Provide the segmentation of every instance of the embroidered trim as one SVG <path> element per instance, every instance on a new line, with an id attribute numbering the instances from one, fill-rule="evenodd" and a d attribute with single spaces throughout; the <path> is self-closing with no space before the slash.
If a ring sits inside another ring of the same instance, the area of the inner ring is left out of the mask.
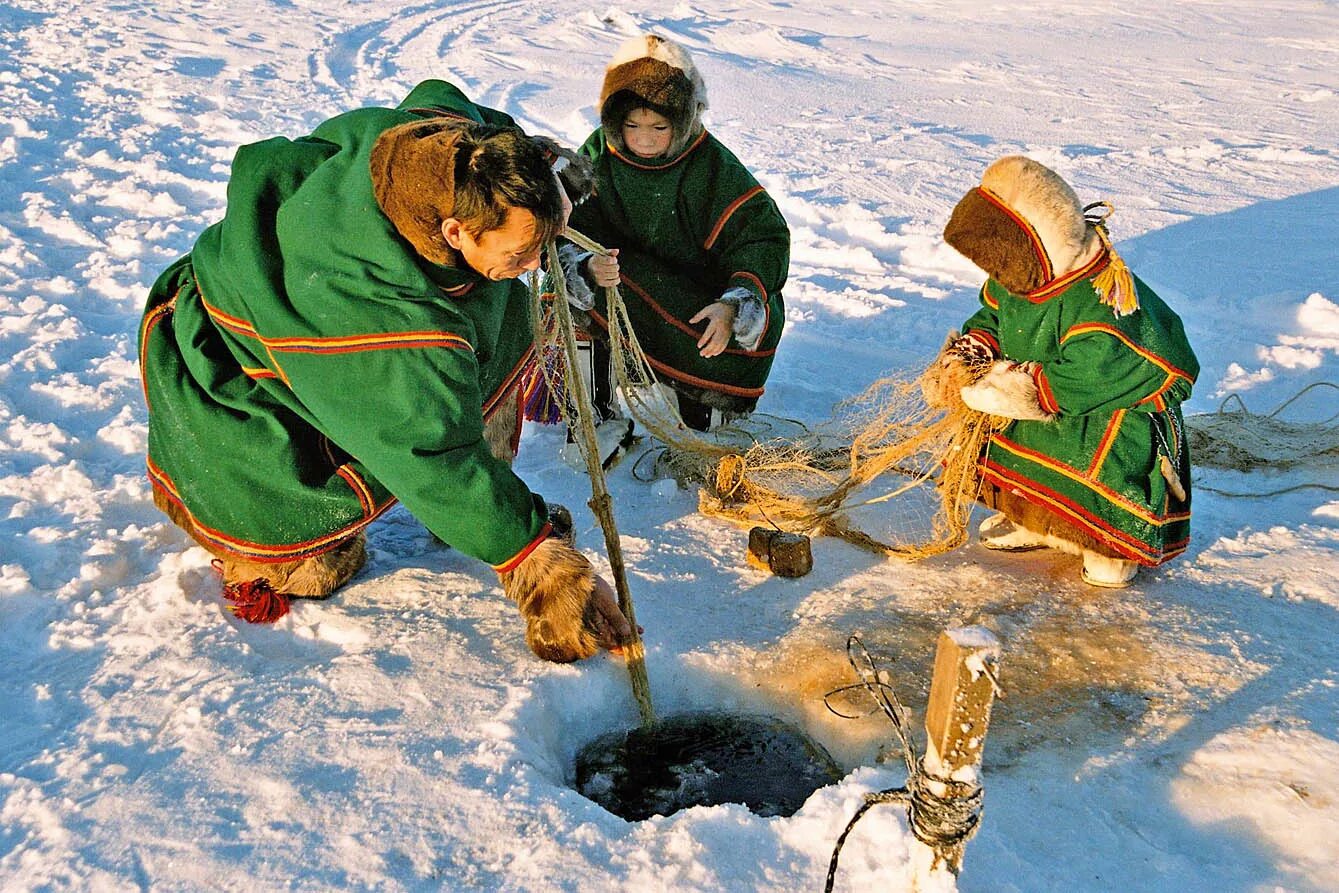
<path id="1" fill-rule="evenodd" d="M 983 477 L 1001 487 L 1013 490 L 1023 497 L 1052 510 L 1101 539 L 1110 547 L 1138 563 L 1151 567 L 1164 563 L 1185 551 L 1189 542 L 1188 537 L 1156 551 L 1147 544 L 1108 524 L 1062 495 L 1034 481 L 1016 476 L 1007 470 L 995 465 L 983 463 Z"/>
<path id="2" fill-rule="evenodd" d="M 1034 253 L 1041 264 L 1044 278 L 1049 281 L 1054 275 L 1053 266 L 1039 234 L 1029 221 L 1007 204 L 1000 196 L 983 186 L 978 186 L 978 190 L 984 197 L 1008 216 L 1026 232 L 1033 247 Z"/>
<path id="3" fill-rule="evenodd" d="M 535 346 L 531 345 L 526 348 L 521 359 L 506 376 L 503 381 L 483 404 L 481 408 L 481 413 L 485 422 L 495 413 L 497 409 L 511 392 L 527 366 L 535 356 Z"/>
<path id="4" fill-rule="evenodd" d="M 148 390 L 148 354 L 149 340 L 153 329 L 161 322 L 162 318 L 174 312 L 177 299 L 186 284 L 182 284 L 169 300 L 145 314 L 141 323 L 139 360 L 140 364 L 141 382 L 146 408 L 152 410 Z"/>
<path id="5" fill-rule="evenodd" d="M 1001 434 L 996 434 L 990 439 L 991 448 L 998 446 L 1013 454 L 1072 480 L 1086 487 L 1110 503 L 1147 524 L 1158 526 L 1177 521 L 1186 520 L 1190 517 L 1189 512 L 1164 515 L 1156 514 L 1103 484 L 1089 478 L 1076 469 L 1020 445 L 1006 438 Z"/>
<path id="6" fill-rule="evenodd" d="M 1042 303 L 1061 293 L 1077 282 L 1094 276 L 1101 272 L 1110 262 L 1111 257 L 1109 251 L 1102 251 L 1094 259 L 1083 266 L 1059 278 L 1048 281 L 1038 288 L 1022 296 L 1031 303 Z"/>
<path id="7" fill-rule="evenodd" d="M 710 250 L 719 236 L 724 226 L 737 210 L 741 206 L 754 196 L 765 191 L 761 185 L 755 185 L 728 205 L 713 227 L 703 246 L 704 250 Z"/>
<path id="8" fill-rule="evenodd" d="M 1087 476 L 1092 479 L 1096 478 L 1112 447 L 1116 436 L 1126 416 L 1127 410 L 1122 409 L 1114 411 L 1087 471 Z"/>
<path id="9" fill-rule="evenodd" d="M 667 322 L 691 338 L 695 344 L 702 334 L 672 315 L 667 311 L 633 280 L 622 272 L 620 278 L 623 284 L 627 285 L 632 292 Z M 735 348 L 728 348 L 722 353 L 757 358 L 772 356 L 777 352 L 775 348 L 763 351 L 751 351 Z M 594 317 L 598 318 L 597 314 L 593 311 L 586 311 Z M 603 327 L 607 328 L 607 324 L 602 322 Z"/>
<path id="10" fill-rule="evenodd" d="M 1032 368 L 1032 377 L 1038 393 L 1038 401 L 1043 410 L 1052 415 L 1060 413 L 1060 408 L 1045 374 L 1043 368 L 1039 362 Z"/>
<path id="11" fill-rule="evenodd" d="M 279 545 L 260 544 L 233 537 L 205 525 L 186 507 L 170 477 L 150 459 L 146 459 L 151 484 L 179 507 L 192 524 L 194 533 L 207 540 L 221 551 L 260 563 L 275 563 L 302 559 L 329 551 L 369 524 L 397 502 L 394 496 L 370 514 L 331 533 L 303 542 Z"/>
<path id="12" fill-rule="evenodd" d="M 493 565 L 493 569 L 500 574 L 512 571 L 521 563 L 543 542 L 552 534 L 552 524 L 547 522 L 543 526 L 539 535 L 519 552 L 511 558 L 501 564 Z"/>
<path id="13" fill-rule="evenodd" d="M 707 137 L 708 132 L 704 129 L 697 139 L 691 144 L 677 157 L 665 163 L 658 165 L 649 165 L 632 159 L 624 155 L 606 138 L 606 146 L 609 152 L 617 159 L 630 166 L 641 170 L 654 171 L 666 170 L 680 163 L 692 153 Z"/>
<path id="14" fill-rule="evenodd" d="M 975 339 L 985 345 L 991 352 L 994 357 L 999 357 L 1002 352 L 998 340 L 990 333 L 984 330 L 974 329 L 966 331 L 965 336 Z"/>
<path id="15" fill-rule="evenodd" d="M 1137 344 L 1127 335 L 1116 327 L 1105 323 L 1080 323 L 1070 328 L 1060 339 L 1061 346 L 1072 338 L 1092 332 L 1102 332 L 1114 337 L 1123 343 L 1131 350 L 1171 376 L 1177 376 L 1193 384 L 1194 379 L 1187 373 L 1160 356 Z M 1166 390 L 1170 382 L 1161 388 L 1158 393 Z"/>

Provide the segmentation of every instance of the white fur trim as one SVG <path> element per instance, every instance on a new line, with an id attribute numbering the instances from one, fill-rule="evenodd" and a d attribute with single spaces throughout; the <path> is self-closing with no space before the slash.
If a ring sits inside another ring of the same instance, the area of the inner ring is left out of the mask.
<path id="1" fill-rule="evenodd" d="M 1091 258 L 1100 244 L 1084 218 L 1082 207 L 1074 191 L 1057 173 L 1026 156 L 1014 155 L 1000 158 L 988 167 L 982 177 L 982 186 L 999 196 L 1006 204 L 1025 218 L 1037 231 L 1053 267 L 1053 277 L 1058 278 L 1076 269 Z"/>
<path id="2" fill-rule="evenodd" d="M 693 94 L 701 109 L 709 108 L 705 84 L 701 76 L 686 49 L 669 39 L 653 34 L 643 34 L 625 41 L 618 49 L 606 68 L 607 71 L 640 58 L 647 57 L 660 61 L 683 72 L 693 86 Z"/>
<path id="3" fill-rule="evenodd" d="M 986 375 L 973 384 L 963 387 L 961 391 L 962 401 L 970 408 L 996 416 L 1013 419 L 1048 421 L 1055 417 L 1041 407 L 1037 388 L 1032 376 L 1034 363 L 1017 364 L 1007 360 L 997 360 Z"/>
<path id="4" fill-rule="evenodd" d="M 755 350 L 765 330 L 767 316 L 765 306 L 759 297 L 752 291 L 742 286 L 737 286 L 726 290 L 718 301 L 734 308 L 735 316 L 732 326 L 732 333 L 735 339 L 743 350 Z"/>

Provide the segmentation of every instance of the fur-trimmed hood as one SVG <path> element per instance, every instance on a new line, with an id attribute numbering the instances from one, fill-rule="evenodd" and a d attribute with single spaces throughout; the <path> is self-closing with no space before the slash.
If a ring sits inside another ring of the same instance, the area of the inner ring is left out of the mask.
<path id="1" fill-rule="evenodd" d="M 954 209 L 943 235 L 949 244 L 1015 294 L 1027 294 L 1083 266 L 1100 250 L 1101 242 L 1072 188 L 1055 172 L 1028 157 L 1014 155 L 998 159 L 984 171 L 981 185 L 970 190 Z"/>
<path id="2" fill-rule="evenodd" d="M 442 222 L 454 214 L 454 177 L 457 144 L 468 123 L 455 119 L 436 118 L 399 125 L 384 132 L 373 146 L 369 165 L 375 197 L 381 209 L 420 256 L 438 265 L 456 265 L 456 252 L 448 245 L 442 232 Z"/>
<path id="3" fill-rule="evenodd" d="M 693 142 L 704 130 L 700 115 L 708 106 L 705 84 L 686 50 L 678 44 L 657 35 L 647 34 L 630 39 L 621 46 L 607 67 L 599 100 L 601 122 L 606 139 L 621 153 L 627 151 L 622 138 L 622 124 L 627 112 L 644 105 L 665 116 L 673 125 L 673 138 L 665 157 L 674 158 Z"/>

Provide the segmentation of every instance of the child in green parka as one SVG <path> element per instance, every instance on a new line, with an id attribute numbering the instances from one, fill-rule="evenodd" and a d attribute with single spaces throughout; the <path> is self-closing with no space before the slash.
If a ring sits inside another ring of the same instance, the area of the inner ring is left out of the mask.
<path id="1" fill-rule="evenodd" d="M 984 503 L 998 511 L 980 525 L 980 542 L 988 548 L 1015 552 L 1050 546 L 1082 554 L 1082 579 L 1090 585 L 1117 588 L 1130 584 L 1140 566 L 1158 566 L 1186 550 L 1190 531 L 1190 462 L 1180 406 L 1189 396 L 1199 368 L 1178 315 L 1126 267 L 1111 245 L 1097 204 L 1082 208 L 1072 188 L 1050 169 L 1021 155 L 998 159 L 956 206 L 944 233 L 947 242 L 990 275 L 980 294 L 981 307 L 949 341 L 923 381 L 928 402 L 942 406 L 959 397 L 968 407 L 1013 420 L 991 439 L 980 461 Z M 989 367 L 978 381 L 971 369 Z"/>
<path id="2" fill-rule="evenodd" d="M 270 622 L 285 613 L 290 597 L 325 597 L 345 582 L 365 563 L 364 528 L 399 500 L 441 540 L 492 565 L 526 621 L 526 640 L 538 656 L 567 662 L 616 645 L 631 633 L 606 584 L 555 526 L 548 507 L 509 467 L 519 426 L 519 378 L 533 351 L 526 290 L 514 278 L 538 267 L 541 245 L 562 229 L 571 206 L 550 165 L 557 145 L 526 136 L 503 113 L 475 105 L 450 83 L 423 82 L 396 108 L 363 108 L 334 117 L 300 139 L 275 138 L 239 148 L 231 168 L 225 215 L 154 283 L 139 332 L 140 364 L 149 416 L 148 467 L 155 503 L 217 559 L 225 596 L 243 619 Z"/>
<path id="3" fill-rule="evenodd" d="M 762 394 L 784 323 L 782 292 L 788 272 L 790 241 L 788 226 L 771 198 L 733 153 L 704 129 L 700 114 L 708 106 L 704 83 L 686 50 L 663 37 L 643 34 L 624 43 L 607 67 L 600 96 L 601 125 L 578 150 L 594 164 L 595 196 L 575 208 L 569 225 L 613 251 L 595 258 L 566 245 L 561 252 L 570 301 L 593 320 L 596 408 L 604 418 L 613 415 L 607 351 L 602 340 L 609 327 L 603 286 L 618 285 L 635 332 L 656 375 L 674 390 L 684 422 L 697 430 L 753 410 Z"/>

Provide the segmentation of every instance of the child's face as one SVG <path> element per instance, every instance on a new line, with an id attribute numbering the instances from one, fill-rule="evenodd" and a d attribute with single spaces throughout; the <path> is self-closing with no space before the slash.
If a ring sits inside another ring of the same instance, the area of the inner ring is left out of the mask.
<path id="1" fill-rule="evenodd" d="M 668 149 L 673 137 L 673 129 L 670 121 L 664 116 L 648 108 L 639 108 L 627 113 L 622 126 L 622 135 L 624 143 L 633 154 L 642 158 L 653 158 L 664 154 Z"/>

